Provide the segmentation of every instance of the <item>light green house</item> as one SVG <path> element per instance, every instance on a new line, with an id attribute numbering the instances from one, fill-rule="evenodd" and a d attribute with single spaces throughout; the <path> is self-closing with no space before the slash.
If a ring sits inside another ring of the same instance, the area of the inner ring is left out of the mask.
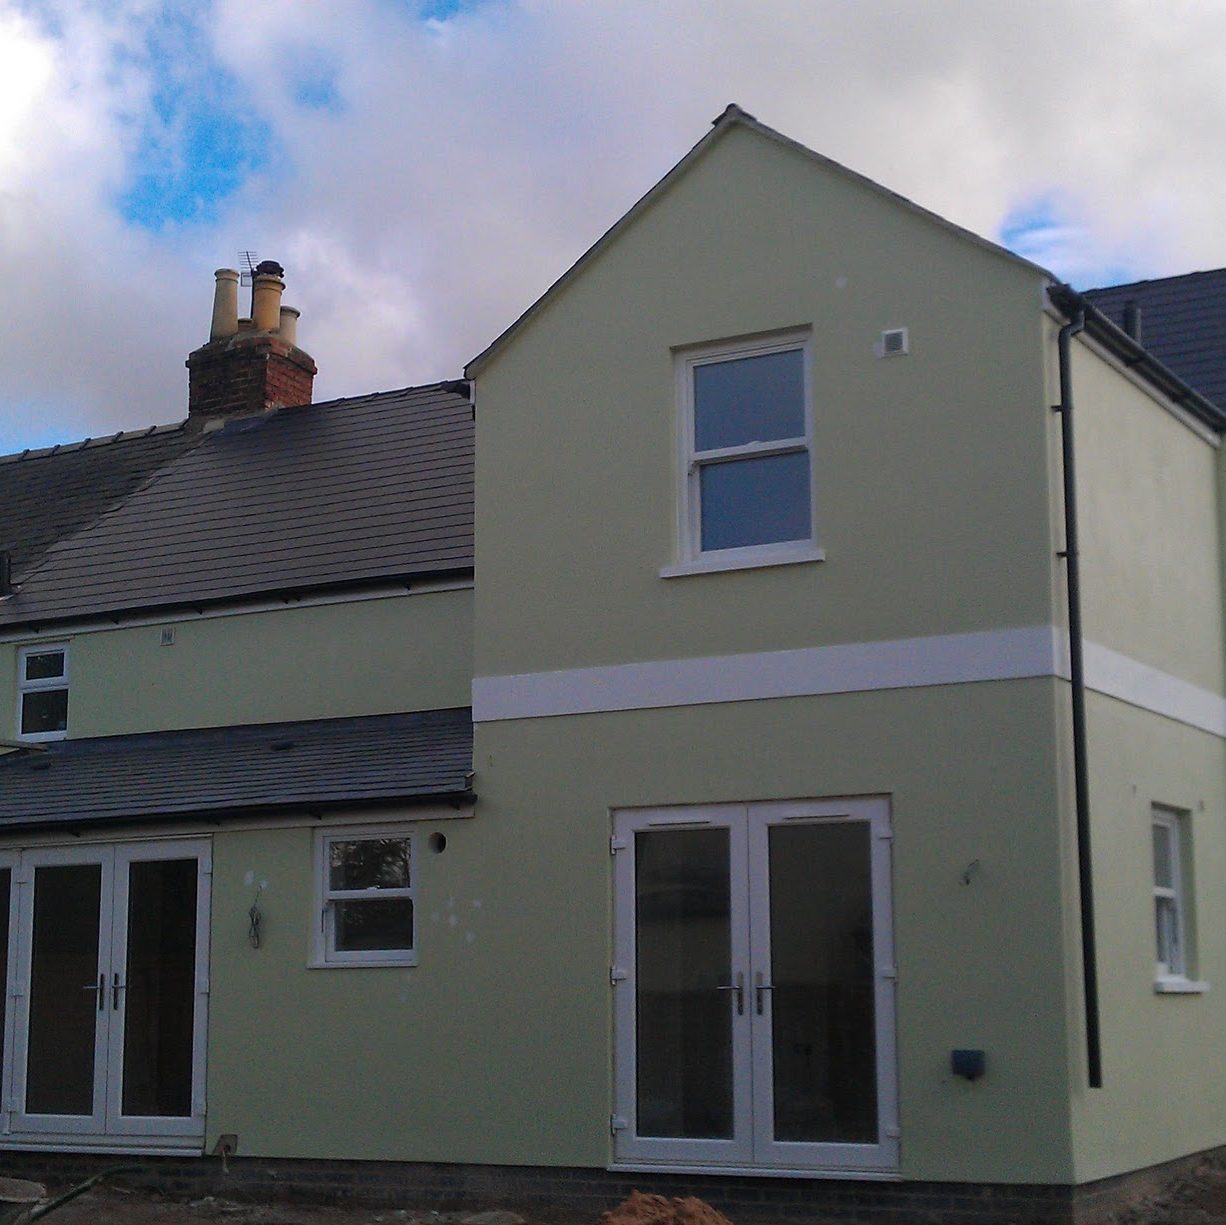
<path id="1" fill-rule="evenodd" d="M 697 147 L 451 386 L 255 415 L 189 431 L 182 452 L 37 559 L 1 607 L 0 678 L 17 697 L 0 715 L 0 806 L 8 912 L 3 1147 L 177 1155 L 237 1151 L 228 1177 L 293 1185 L 337 1173 L 434 1196 L 605 1206 L 633 1186 L 694 1191 L 734 1212 L 944 1213 L 947 1219 L 1071 1219 L 1125 1186 L 1116 1177 L 1226 1146 L 1219 1036 L 1225 1031 L 1226 775 L 1219 452 L 1226 415 L 1052 276 L 793 143 L 732 106 Z M 229 277 L 221 277 L 209 362 L 276 333 L 270 300 L 230 332 Z M 466 517 L 471 391 L 475 407 L 475 521 Z M 195 405 L 213 368 L 193 354 Z M 305 367 L 290 335 L 279 357 Z"/>

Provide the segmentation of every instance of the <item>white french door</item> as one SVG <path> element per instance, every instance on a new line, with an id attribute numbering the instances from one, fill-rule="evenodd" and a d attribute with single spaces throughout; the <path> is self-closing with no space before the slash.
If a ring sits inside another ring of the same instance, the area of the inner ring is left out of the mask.
<path id="1" fill-rule="evenodd" d="M 7 892 L 4 1094 L 7 1131 L 16 1139 L 117 1144 L 122 1147 L 204 1136 L 203 1060 L 206 1025 L 210 849 L 207 840 L 187 840 L 29 849 L 0 859 L 0 895 Z"/>
<path id="2" fill-rule="evenodd" d="M 890 829 L 886 800 L 795 801 L 627 811 L 615 814 L 615 1154 L 618 1161 L 749 1169 L 888 1170 L 898 1167 L 898 1140 L 894 1042 L 894 976 L 890 902 Z"/>

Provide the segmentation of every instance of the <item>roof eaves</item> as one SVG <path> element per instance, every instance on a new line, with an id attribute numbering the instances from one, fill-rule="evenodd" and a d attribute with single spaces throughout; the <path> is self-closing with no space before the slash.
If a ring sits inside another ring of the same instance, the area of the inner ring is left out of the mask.
<path id="1" fill-rule="evenodd" d="M 662 178 L 607 230 L 513 322 L 464 367 L 464 378 L 472 380 L 495 354 L 501 349 L 630 224 L 662 195 L 725 134 L 737 126 L 745 127 L 829 170 L 888 199 L 930 222 L 988 252 L 1029 270 L 1046 280 L 1057 279 L 1048 270 L 920 205 L 896 192 L 785 135 L 763 123 L 734 103 L 730 103 L 714 122 L 711 130 Z"/>
<path id="2" fill-rule="evenodd" d="M 54 830 L 65 832 L 92 830 L 103 826 L 170 825 L 201 822 L 219 824 L 225 820 L 239 820 L 254 817 L 270 818 L 304 813 L 314 817 L 330 813 L 383 810 L 395 808 L 420 807 L 443 804 L 456 808 L 476 804 L 478 796 L 473 789 L 412 791 L 383 795 L 321 800 L 295 799 L 283 802 L 188 807 L 182 809 L 164 808 L 152 813 L 118 813 L 93 816 L 88 814 L 20 820 L 0 820 L 0 835 L 9 830 L 19 830 L 24 833 Z"/>
<path id="3" fill-rule="evenodd" d="M 258 586 L 216 597 L 176 598 L 123 607 L 96 607 L 81 611 L 32 614 L 23 619 L 19 613 L 7 621 L 4 616 L 4 603 L 13 596 L 0 598 L 0 631 L 8 633 L 23 629 L 40 630 L 46 627 L 105 621 L 117 625 L 126 621 L 154 614 L 170 616 L 187 612 L 201 614 L 230 607 L 240 607 L 257 599 L 280 600 L 287 604 L 300 600 L 342 594 L 351 590 L 357 598 L 370 591 L 395 586 L 410 590 L 419 583 L 471 579 L 475 568 L 470 565 L 446 565 L 379 576 L 270 587 Z"/>
<path id="4" fill-rule="evenodd" d="M 1075 290 L 1067 284 L 1061 283 L 1048 287 L 1049 300 L 1069 319 L 1084 311 L 1086 330 L 1090 336 L 1162 394 L 1219 434 L 1226 433 L 1226 413 L 1188 384 L 1098 309 L 1086 295 Z"/>

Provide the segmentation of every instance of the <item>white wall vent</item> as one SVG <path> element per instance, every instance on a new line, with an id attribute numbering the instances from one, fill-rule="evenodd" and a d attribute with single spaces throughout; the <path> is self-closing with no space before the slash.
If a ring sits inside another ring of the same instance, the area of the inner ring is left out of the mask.
<path id="1" fill-rule="evenodd" d="M 909 344 L 908 329 L 904 327 L 884 330 L 881 334 L 881 339 L 875 347 L 876 355 L 880 357 L 891 357 L 909 354 Z"/>

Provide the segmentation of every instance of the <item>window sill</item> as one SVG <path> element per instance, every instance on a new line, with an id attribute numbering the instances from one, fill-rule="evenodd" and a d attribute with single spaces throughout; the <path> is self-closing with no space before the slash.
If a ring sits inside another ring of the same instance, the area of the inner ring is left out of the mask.
<path id="1" fill-rule="evenodd" d="M 308 963 L 307 969 L 352 969 L 375 968 L 413 968 L 419 963 L 415 954 L 405 957 L 374 957 L 363 959 L 326 961 L 322 960 L 313 960 Z"/>
<path id="2" fill-rule="evenodd" d="M 1206 994 L 1210 989 L 1210 984 L 1204 981 L 1189 980 L 1185 978 L 1159 978 L 1154 981 L 1154 992 L 1158 994 Z"/>
<path id="3" fill-rule="evenodd" d="M 793 548 L 768 552 L 757 550 L 738 556 L 732 553 L 714 554 L 663 567 L 659 572 L 661 579 L 692 575 L 825 561 L 825 551 L 808 545 Z"/>

